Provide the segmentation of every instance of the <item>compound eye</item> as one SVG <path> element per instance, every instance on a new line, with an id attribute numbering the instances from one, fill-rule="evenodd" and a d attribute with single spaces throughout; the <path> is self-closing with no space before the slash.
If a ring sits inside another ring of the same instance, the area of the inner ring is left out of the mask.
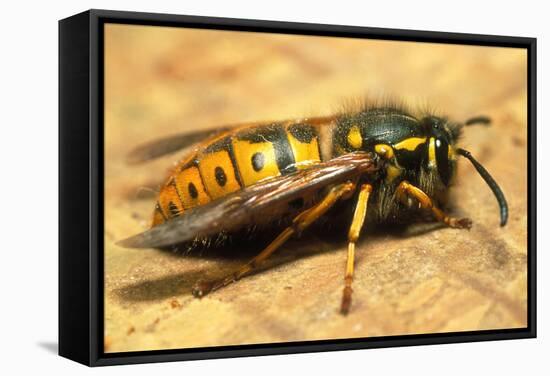
<path id="1" fill-rule="evenodd" d="M 441 180 L 445 185 L 448 185 L 451 177 L 451 170 L 449 158 L 448 156 L 449 148 L 448 142 L 438 137 L 435 141 L 435 154 L 437 165 L 438 173 Z"/>

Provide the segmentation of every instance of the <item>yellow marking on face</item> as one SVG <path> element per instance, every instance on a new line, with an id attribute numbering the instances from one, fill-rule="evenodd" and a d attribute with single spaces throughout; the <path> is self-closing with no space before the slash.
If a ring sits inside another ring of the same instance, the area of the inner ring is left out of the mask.
<path id="1" fill-rule="evenodd" d="M 211 201 L 211 200 L 202 181 L 198 167 L 189 167 L 178 174 L 175 179 L 178 190 L 183 201 L 184 208 L 186 209 L 206 204 Z"/>
<path id="2" fill-rule="evenodd" d="M 277 164 L 273 143 L 269 142 L 253 143 L 246 140 L 240 140 L 235 137 L 232 141 L 235 158 L 242 180 L 246 187 L 266 178 L 281 175 Z"/>
<path id="3" fill-rule="evenodd" d="M 201 154 L 199 157 L 199 170 L 208 193 L 212 200 L 223 196 L 229 193 L 239 190 L 241 187 L 236 177 L 236 173 L 228 151 L 226 150 L 219 150 L 221 151 Z"/>
<path id="4" fill-rule="evenodd" d="M 158 199 L 159 204 L 161 209 L 166 217 L 167 218 L 172 218 L 178 215 L 175 214 L 181 215 L 184 211 L 180 198 L 176 189 L 173 184 L 166 184 L 161 190 Z"/>
<path id="5" fill-rule="evenodd" d="M 399 168 L 393 165 L 388 165 L 390 166 L 386 167 L 386 182 L 390 183 L 401 174 L 402 170 Z"/>
<path id="6" fill-rule="evenodd" d="M 382 157 L 386 159 L 392 159 L 394 156 L 394 152 L 392 147 L 388 145 L 384 144 L 376 144 L 374 148 L 375 152 Z"/>
<path id="7" fill-rule="evenodd" d="M 302 169 L 306 168 L 314 163 L 320 162 L 320 158 L 318 142 L 317 137 L 313 137 L 309 143 L 299 141 L 298 139 L 294 137 L 291 133 L 287 131 L 288 140 L 289 140 L 295 160 L 297 169 Z"/>
<path id="8" fill-rule="evenodd" d="M 437 164 L 436 160 L 435 145 L 435 140 L 432 136 L 429 141 L 429 146 L 428 151 L 429 161 L 428 166 L 431 167 L 435 167 Z"/>
<path id="9" fill-rule="evenodd" d="M 353 125 L 355 126 L 352 126 L 347 136 L 347 141 L 350 146 L 356 149 L 357 149 L 361 148 L 362 144 L 362 138 L 359 127 L 357 125 Z"/>
<path id="10" fill-rule="evenodd" d="M 405 150 L 414 151 L 418 146 L 426 141 L 426 137 L 423 138 L 419 137 L 412 137 L 404 140 L 394 145 L 394 148 L 398 150 L 405 149 Z"/>

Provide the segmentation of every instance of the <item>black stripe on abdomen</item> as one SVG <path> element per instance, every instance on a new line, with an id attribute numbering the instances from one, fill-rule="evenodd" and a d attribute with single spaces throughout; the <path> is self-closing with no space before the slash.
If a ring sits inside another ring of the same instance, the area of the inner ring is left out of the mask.
<path id="1" fill-rule="evenodd" d="M 244 185 L 243 180 L 240 174 L 237 163 L 236 164 L 235 154 L 231 140 L 231 135 L 223 138 L 209 145 L 205 149 L 205 153 L 211 153 L 223 150 L 227 151 L 231 160 L 232 165 L 235 176 L 237 181 L 242 188 Z M 204 178 L 203 183 L 204 185 Z"/>
<path id="2" fill-rule="evenodd" d="M 237 136 L 240 140 L 245 140 L 252 143 L 262 143 L 269 142 L 273 145 L 277 167 L 282 175 L 288 174 L 297 171 L 295 164 L 296 162 L 292 149 L 283 126 L 279 124 L 271 124 L 273 125 L 262 126 L 244 130 L 240 132 Z"/>

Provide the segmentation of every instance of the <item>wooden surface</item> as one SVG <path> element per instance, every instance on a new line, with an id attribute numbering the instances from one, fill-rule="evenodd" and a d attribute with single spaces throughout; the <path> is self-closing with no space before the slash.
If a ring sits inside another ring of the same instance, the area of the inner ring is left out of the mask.
<path id="1" fill-rule="evenodd" d="M 526 158 L 526 51 L 509 49 L 228 32 L 198 31 L 154 27 L 107 25 L 105 39 L 105 331 L 106 351 L 127 351 L 378 336 L 519 327 L 526 326 L 527 193 Z M 265 244 L 264 240 L 229 245 L 223 249 L 186 256 L 155 250 L 120 249 L 114 242 L 147 228 L 156 198 L 151 191 L 179 155 L 170 156 L 140 167 L 128 167 L 123 159 L 136 145 L 170 134 L 231 123 L 331 114 L 347 99 L 367 95 L 374 98 L 395 95 L 414 106 L 429 106 L 460 121 L 480 113 L 493 117 L 492 127 L 467 127 L 461 145 L 471 151 L 496 178 L 508 198 L 510 213 L 509 225 L 500 229 L 497 204 L 490 191 L 466 160 L 460 162 L 457 184 L 452 190 L 452 212 L 472 218 L 474 225 L 470 231 L 449 229 L 431 225 L 414 225 L 400 232 L 388 227 L 368 228 L 358 245 L 352 311 L 346 318 L 338 313 L 342 290 L 346 251 L 346 231 L 309 233 L 283 247 L 259 272 L 200 300 L 191 297 L 191 288 L 197 279 L 220 276 L 242 264 Z"/>

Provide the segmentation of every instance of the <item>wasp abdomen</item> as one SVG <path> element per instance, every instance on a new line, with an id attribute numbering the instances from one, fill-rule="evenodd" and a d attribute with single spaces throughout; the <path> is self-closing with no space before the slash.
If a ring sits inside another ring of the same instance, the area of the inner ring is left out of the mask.
<path id="1" fill-rule="evenodd" d="M 230 131 L 224 133 L 200 147 L 198 151 L 178 165 L 161 189 L 153 220 L 153 226 L 179 215 L 185 210 L 202 205 L 265 179 L 291 173 L 321 161 L 318 128 L 306 123 L 289 122 L 264 125 Z"/>

